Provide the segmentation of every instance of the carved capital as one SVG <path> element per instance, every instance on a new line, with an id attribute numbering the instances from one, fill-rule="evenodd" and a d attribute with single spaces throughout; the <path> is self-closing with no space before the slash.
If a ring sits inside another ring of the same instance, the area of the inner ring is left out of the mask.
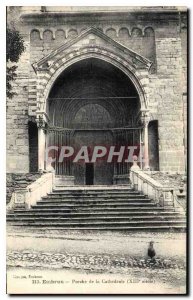
<path id="1" fill-rule="evenodd" d="M 46 123 L 42 116 L 40 116 L 36 119 L 37 127 L 39 128 L 46 129 L 47 124 Z"/>
<path id="2" fill-rule="evenodd" d="M 142 110 L 141 113 L 141 122 L 144 127 L 147 127 L 149 123 L 150 119 L 149 111 L 147 110 Z"/>
<path id="3" fill-rule="evenodd" d="M 74 135 L 74 131 L 76 131 L 72 129 L 69 129 L 65 130 L 66 134 L 70 136 L 71 134 L 73 136 Z"/>
<path id="4" fill-rule="evenodd" d="M 49 120 L 46 114 L 44 113 L 37 113 L 36 119 L 37 127 L 39 128 L 43 128 L 41 129 L 47 130 L 49 122 Z"/>

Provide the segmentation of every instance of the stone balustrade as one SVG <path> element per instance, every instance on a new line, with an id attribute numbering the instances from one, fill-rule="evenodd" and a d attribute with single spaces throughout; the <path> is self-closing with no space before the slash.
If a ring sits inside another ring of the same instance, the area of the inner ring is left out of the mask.
<path id="1" fill-rule="evenodd" d="M 15 208 L 21 208 L 30 209 L 32 205 L 35 205 L 41 198 L 41 197 L 45 196 L 53 190 L 55 179 L 55 175 L 54 170 L 50 172 L 44 173 L 41 177 L 36 180 L 36 181 L 24 188 L 17 188 L 12 194 L 11 200 L 7 206 L 7 210 L 9 211 L 14 209 Z"/>
<path id="2" fill-rule="evenodd" d="M 180 213 L 185 214 L 185 210 L 184 209 L 180 204 L 177 199 L 176 193 L 174 188 L 167 186 L 169 187 L 164 186 L 139 169 L 131 169 L 130 174 L 130 179 L 132 186 L 135 190 L 139 191 L 150 198 L 154 200 L 157 204 L 157 205 L 168 208 L 173 207 L 176 211 Z"/>

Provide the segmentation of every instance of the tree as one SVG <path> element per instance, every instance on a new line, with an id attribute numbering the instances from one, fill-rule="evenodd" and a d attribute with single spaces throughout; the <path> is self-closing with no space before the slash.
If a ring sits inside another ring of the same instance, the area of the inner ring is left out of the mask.
<path id="1" fill-rule="evenodd" d="M 6 45 L 6 60 L 7 64 L 6 73 L 6 93 L 8 98 L 12 98 L 16 93 L 13 92 L 11 82 L 15 80 L 17 76 L 16 70 L 17 66 L 12 63 L 17 63 L 22 53 L 25 50 L 24 43 L 23 39 L 19 32 L 13 28 L 14 29 L 7 28 Z"/>

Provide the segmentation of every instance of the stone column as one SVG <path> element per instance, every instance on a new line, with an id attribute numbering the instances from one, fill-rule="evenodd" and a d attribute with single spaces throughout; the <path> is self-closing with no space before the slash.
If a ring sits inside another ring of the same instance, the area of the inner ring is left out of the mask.
<path id="1" fill-rule="evenodd" d="M 143 142 L 142 144 L 142 132 L 141 128 L 139 133 L 140 137 L 140 151 L 139 155 L 140 163 L 140 167 L 141 171 L 143 167 L 143 161 L 142 163 L 143 157 L 142 148 L 143 150 L 142 146 Z"/>
<path id="2" fill-rule="evenodd" d="M 36 119 L 38 130 L 38 170 L 41 172 L 45 170 L 45 156 L 46 138 L 46 132 L 47 124 L 42 116 L 39 115 L 37 119 Z"/>

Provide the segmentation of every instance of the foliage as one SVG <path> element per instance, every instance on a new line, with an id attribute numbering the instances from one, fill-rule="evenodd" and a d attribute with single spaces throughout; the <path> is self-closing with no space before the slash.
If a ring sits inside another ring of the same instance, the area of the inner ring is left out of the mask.
<path id="1" fill-rule="evenodd" d="M 8 98 L 12 98 L 15 94 L 16 93 L 12 92 L 12 87 L 11 82 L 15 80 L 17 76 L 16 69 L 17 71 L 17 67 L 15 64 L 11 64 L 11 66 L 8 66 L 8 63 L 17 63 L 23 51 L 25 50 L 23 38 L 22 37 L 18 31 L 14 29 L 7 28 L 6 45 L 6 59 L 7 63 L 6 74 L 6 93 Z"/>

